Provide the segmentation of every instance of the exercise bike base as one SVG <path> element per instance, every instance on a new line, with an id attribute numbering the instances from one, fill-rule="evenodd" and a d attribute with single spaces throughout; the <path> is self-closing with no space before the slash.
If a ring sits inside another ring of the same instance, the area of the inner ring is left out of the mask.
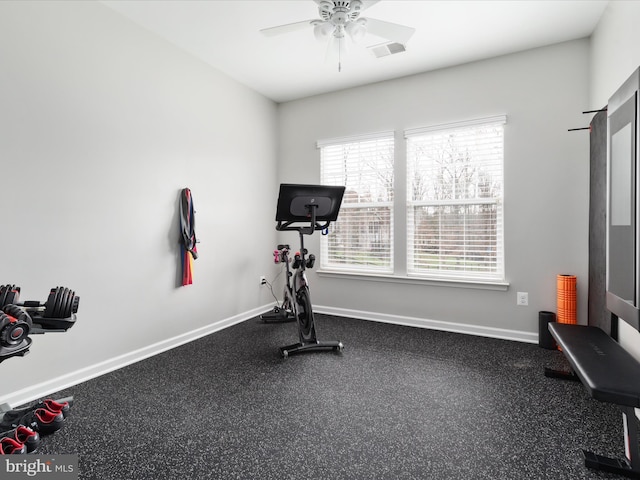
<path id="1" fill-rule="evenodd" d="M 334 350 L 340 352 L 345 348 L 341 341 L 315 341 L 317 342 L 299 343 L 283 347 L 280 348 L 281 357 L 286 358 L 291 355 L 308 351 L 323 351 Z"/>
<path id="2" fill-rule="evenodd" d="M 261 315 L 260 318 L 265 323 L 279 323 L 290 322 L 295 320 L 295 315 L 289 310 L 283 309 L 278 307 L 274 307 L 271 311 Z"/>

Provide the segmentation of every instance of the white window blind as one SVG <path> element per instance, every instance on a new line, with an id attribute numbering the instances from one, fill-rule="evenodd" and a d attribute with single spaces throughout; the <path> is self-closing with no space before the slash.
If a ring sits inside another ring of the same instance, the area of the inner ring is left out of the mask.
<path id="1" fill-rule="evenodd" d="M 506 116 L 405 131 L 407 144 L 407 273 L 440 278 L 504 280 L 503 221 L 503 133 Z"/>
<path id="2" fill-rule="evenodd" d="M 343 185 L 346 189 L 338 219 L 330 227 L 330 234 L 322 237 L 321 248 L 321 266 L 328 269 L 358 272 L 389 273 L 393 272 L 393 230 L 394 140 L 393 132 L 322 141 L 317 142 L 321 152 L 321 182 L 326 185 Z"/>

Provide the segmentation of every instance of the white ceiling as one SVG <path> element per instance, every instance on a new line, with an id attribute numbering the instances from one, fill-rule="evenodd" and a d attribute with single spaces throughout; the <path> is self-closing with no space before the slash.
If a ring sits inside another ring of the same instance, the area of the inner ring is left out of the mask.
<path id="1" fill-rule="evenodd" d="M 608 0 L 466 0 L 381 0 L 363 12 L 363 16 L 414 27 L 416 31 L 407 44 L 405 52 L 376 59 L 365 46 L 385 42 L 381 38 L 368 34 L 361 44 L 351 46 L 347 56 L 342 58 L 342 70 L 338 72 L 337 59 L 328 59 L 326 45 L 315 40 L 312 27 L 275 37 L 266 37 L 258 31 L 268 27 L 318 18 L 318 5 L 312 0 L 103 0 L 102 3 L 276 102 L 280 102 L 408 75 L 589 36 L 595 28 L 607 4 Z"/>

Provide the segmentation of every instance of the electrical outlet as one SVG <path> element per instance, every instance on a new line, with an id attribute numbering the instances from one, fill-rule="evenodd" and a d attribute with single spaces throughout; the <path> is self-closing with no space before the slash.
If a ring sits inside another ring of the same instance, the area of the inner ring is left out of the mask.
<path id="1" fill-rule="evenodd" d="M 267 283 L 266 281 L 266 277 L 263 275 L 261 275 L 260 278 L 260 284 L 261 286 L 266 284 Z"/>
<path id="2" fill-rule="evenodd" d="M 522 306 L 527 306 L 528 304 L 528 292 L 517 292 L 517 305 Z"/>

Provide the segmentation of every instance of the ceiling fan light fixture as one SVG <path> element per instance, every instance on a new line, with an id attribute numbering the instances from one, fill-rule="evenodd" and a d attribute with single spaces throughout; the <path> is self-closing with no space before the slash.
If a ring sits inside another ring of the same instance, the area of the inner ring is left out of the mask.
<path id="1" fill-rule="evenodd" d="M 315 38 L 319 41 L 325 41 L 334 31 L 335 27 L 332 23 L 327 21 L 328 22 L 319 22 L 315 24 L 314 29 L 314 34 Z"/>
<path id="2" fill-rule="evenodd" d="M 345 26 L 345 30 L 352 40 L 356 43 L 358 43 L 363 40 L 367 32 L 366 26 L 366 21 L 363 19 L 358 19 L 358 20 L 350 22 Z"/>

